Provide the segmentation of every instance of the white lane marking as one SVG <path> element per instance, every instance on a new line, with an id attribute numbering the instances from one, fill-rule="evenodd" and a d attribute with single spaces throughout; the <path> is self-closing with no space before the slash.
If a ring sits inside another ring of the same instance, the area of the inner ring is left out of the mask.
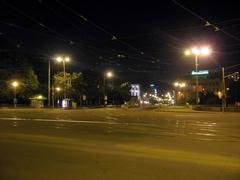
<path id="1" fill-rule="evenodd" d="M 0 118 L 0 120 L 13 121 L 32 121 L 47 122 L 59 122 L 74 123 L 82 123 L 97 124 L 107 124 L 118 125 L 122 123 L 111 122 L 97 121 L 88 121 L 76 120 L 72 120 L 56 119 L 41 119 L 37 118 L 35 119 L 19 118 Z"/>
<path id="2" fill-rule="evenodd" d="M 106 117 L 105 118 L 105 119 L 110 120 L 118 120 L 118 118 L 109 116 L 108 116 Z"/>
<path id="3" fill-rule="evenodd" d="M 198 117 L 196 115 L 184 114 L 185 115 L 181 114 L 177 114 L 174 116 L 181 117 Z"/>

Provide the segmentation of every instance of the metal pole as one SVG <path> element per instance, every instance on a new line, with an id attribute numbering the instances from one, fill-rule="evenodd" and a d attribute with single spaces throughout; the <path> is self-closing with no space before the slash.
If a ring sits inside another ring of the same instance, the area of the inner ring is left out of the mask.
<path id="1" fill-rule="evenodd" d="M 64 98 L 66 101 L 66 67 L 65 60 L 63 60 L 63 64 L 64 78 Z"/>
<path id="2" fill-rule="evenodd" d="M 16 87 L 14 87 L 14 108 L 16 108 L 17 101 L 16 94 Z"/>
<path id="3" fill-rule="evenodd" d="M 55 96 L 54 98 L 55 95 L 54 86 L 52 86 L 52 108 L 54 108 L 55 104 Z"/>
<path id="4" fill-rule="evenodd" d="M 223 66 L 222 68 L 222 86 L 223 90 L 222 101 L 222 111 L 224 112 L 225 111 L 226 103 L 226 92 L 225 77 L 225 71 Z"/>
<path id="5" fill-rule="evenodd" d="M 51 98 L 50 100 L 51 97 L 50 95 L 51 93 L 51 76 L 50 78 L 51 74 L 50 60 L 49 58 L 48 65 L 48 107 L 50 107 Z"/>
<path id="6" fill-rule="evenodd" d="M 106 82 L 105 75 L 104 73 L 103 82 L 103 95 L 104 97 L 103 98 L 104 102 L 103 100 L 104 104 L 104 108 L 106 105 L 105 101 L 106 91 L 106 84 L 105 80 Z"/>
<path id="7" fill-rule="evenodd" d="M 197 75 L 198 71 L 198 56 L 196 53 L 195 58 L 195 64 L 196 78 L 196 105 L 198 105 L 199 101 L 198 85 L 198 73 Z"/>

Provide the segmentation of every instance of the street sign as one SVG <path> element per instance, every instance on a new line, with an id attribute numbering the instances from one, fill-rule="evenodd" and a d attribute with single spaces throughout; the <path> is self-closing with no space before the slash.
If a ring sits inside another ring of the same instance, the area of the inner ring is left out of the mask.
<path id="1" fill-rule="evenodd" d="M 203 70 L 201 71 L 197 71 L 199 72 L 193 71 L 192 72 L 191 74 L 194 75 L 205 75 L 209 74 L 209 71 L 207 70 Z"/>

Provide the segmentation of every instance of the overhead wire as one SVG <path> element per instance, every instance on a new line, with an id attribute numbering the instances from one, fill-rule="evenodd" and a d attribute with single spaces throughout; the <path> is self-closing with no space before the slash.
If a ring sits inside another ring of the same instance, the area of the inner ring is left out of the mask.
<path id="1" fill-rule="evenodd" d="M 63 7 L 70 11 L 75 15 L 79 17 L 86 22 L 87 22 L 93 26 L 101 31 L 102 31 L 113 38 L 111 40 L 115 41 L 115 40 L 126 46 L 130 47 L 129 48 L 133 49 L 138 52 L 138 55 L 144 55 L 144 52 L 143 52 L 138 49 L 134 47 L 128 43 L 124 41 L 123 41 L 115 36 L 114 34 L 106 30 L 92 21 L 91 21 L 84 16 L 68 6 L 62 2 L 58 0 L 56 0 L 57 3 Z M 156 57 L 152 57 L 148 55 L 146 57 L 146 54 L 144 58 L 157 59 Z M 42 0 L 41 2 L 43 2 Z M 52 7 L 51 9 L 53 9 Z"/>
<path id="2" fill-rule="evenodd" d="M 7 5 L 22 15 L 26 17 L 43 28 L 47 29 L 50 32 L 56 35 L 58 35 L 53 37 L 57 37 L 61 40 L 64 40 L 72 42 L 73 41 L 71 41 L 67 38 L 66 37 L 66 36 L 60 33 L 45 25 L 41 22 L 35 18 L 25 13 L 19 9 L 13 6 L 8 3 L 7 4 Z M 26 30 L 30 30 L 26 28 L 25 28 L 9 23 L 6 24 L 16 28 L 21 28 Z M 92 48 L 96 50 L 100 50 L 92 47 L 90 47 L 88 46 L 87 48 Z M 77 43 L 75 44 L 81 44 L 82 46 L 82 43 L 75 42 Z M 35 32 L 36 32 L 38 31 L 32 30 L 30 31 Z M 129 45 L 129 44 L 124 42 L 125 45 Z M 85 21 L 88 19 L 84 19 Z M 148 62 L 149 64 L 149 61 L 145 61 Z M 128 57 L 131 58 L 133 57 Z M 140 59 L 139 57 L 138 59 Z M 61 37 L 58 37 L 59 36 Z"/>
<path id="3" fill-rule="evenodd" d="M 117 36 L 110 32 L 106 30 L 102 27 L 98 25 L 92 21 L 88 19 L 84 16 L 62 2 L 58 0 L 56 0 L 57 3 L 66 9 L 67 9 L 77 16 L 81 18 L 84 21 L 88 23 L 96 28 L 101 31 L 110 36 L 112 41 L 117 41 L 126 46 L 134 50 L 140 54 L 143 54 L 143 52 L 137 48 L 136 48 L 130 44 L 118 38 Z"/>
<path id="4" fill-rule="evenodd" d="M 219 31 L 232 38 L 238 41 L 240 41 L 240 38 L 226 31 L 221 28 L 220 28 L 216 25 L 213 23 L 209 23 L 211 22 L 206 19 L 202 17 L 188 8 L 183 5 L 177 1 L 176 0 L 172 0 L 172 2 L 183 9 L 189 13 L 193 16 L 199 19 L 205 23 L 205 26 L 210 26 L 214 28 L 214 31 L 217 31 L 215 32 Z"/>
<path id="5" fill-rule="evenodd" d="M 11 5 L 12 4 L 7 3 L 4 1 L 7 5 L 25 17 L 29 19 L 43 28 L 47 29 L 49 32 L 54 33 L 54 34 L 59 36 L 62 37 L 62 40 L 66 40 L 66 41 L 71 43 L 69 44 L 78 44 L 82 45 L 82 43 L 76 42 L 74 42 L 68 38 L 64 35 L 60 33 L 45 25 L 41 22 L 39 21 L 35 18 L 25 13 L 21 10 L 17 8 L 16 7 Z M 84 17 L 80 15 L 80 16 L 85 19 L 83 20 L 90 22 L 93 26 L 94 24 L 94 23 L 90 21 L 89 21 Z M 125 43 L 124 44 L 129 46 L 130 48 L 130 45 L 125 42 L 121 41 L 121 43 Z M 100 27 L 95 24 L 98 28 Z M 76 13 L 78 12 L 73 11 Z M 7 24 L 10 25 L 12 24 Z M 106 30 L 105 32 L 107 32 Z M 93 48 L 92 46 L 91 48 Z M 135 50 L 137 50 L 136 48 Z"/>
<path id="6" fill-rule="evenodd" d="M 29 15 L 24 12 L 18 8 L 17 8 L 14 6 L 8 3 L 4 0 L 3 2 L 8 6 L 13 9 L 20 14 L 26 18 L 30 20 L 38 25 L 44 29 L 48 30 L 50 32 L 67 40 L 71 43 L 72 41 L 64 35 L 60 33 L 49 27 L 40 21 L 36 19 L 36 18 Z"/>

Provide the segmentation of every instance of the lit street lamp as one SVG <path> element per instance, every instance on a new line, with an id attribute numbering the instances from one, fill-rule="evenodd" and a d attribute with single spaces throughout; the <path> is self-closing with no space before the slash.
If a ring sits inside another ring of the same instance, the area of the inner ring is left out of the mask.
<path id="1" fill-rule="evenodd" d="M 59 87 L 54 88 L 54 87 L 53 85 L 52 92 L 52 108 L 54 108 L 55 104 L 55 92 L 60 92 L 62 89 Z"/>
<path id="2" fill-rule="evenodd" d="M 106 106 L 107 102 L 106 87 L 106 78 L 110 79 L 111 78 L 113 77 L 113 73 L 110 71 L 109 71 L 105 73 L 103 79 L 103 83 L 104 97 L 104 106 Z"/>
<path id="3" fill-rule="evenodd" d="M 195 87 L 196 93 L 196 104 L 200 103 L 199 102 L 198 84 L 198 68 L 199 70 L 198 65 L 199 67 L 198 60 L 198 56 L 201 55 L 206 56 L 210 54 L 211 52 L 211 51 L 208 47 L 204 47 L 200 48 L 195 47 L 190 50 L 186 50 L 185 52 L 185 55 L 188 56 L 193 54 L 195 57 L 195 63 L 196 79 L 196 89 Z"/>
<path id="4" fill-rule="evenodd" d="M 19 85 L 20 84 L 16 81 L 13 81 L 12 84 L 11 84 L 14 89 L 14 101 L 13 99 L 14 104 L 14 108 L 16 108 L 17 103 L 16 90 Z"/>
<path id="5" fill-rule="evenodd" d="M 174 85 L 176 87 L 180 87 L 181 88 L 186 87 L 186 83 L 182 82 L 175 82 Z"/>
<path id="6" fill-rule="evenodd" d="M 63 65 L 64 79 L 64 88 L 63 86 L 64 94 L 64 100 L 66 100 L 66 62 L 69 62 L 70 60 L 70 58 L 69 57 L 65 57 L 59 56 L 56 58 L 57 62 L 61 63 L 62 61 Z"/>
<path id="7" fill-rule="evenodd" d="M 177 95 L 175 91 L 174 89 L 174 94 L 176 106 L 178 104 L 177 101 L 178 97 L 177 99 L 177 96 L 180 97 L 181 93 L 181 90 L 181 89 L 186 87 L 186 83 L 184 82 L 175 82 L 174 85 L 176 88 L 176 89 L 179 88 L 180 90 L 180 91 L 178 91 Z"/>

